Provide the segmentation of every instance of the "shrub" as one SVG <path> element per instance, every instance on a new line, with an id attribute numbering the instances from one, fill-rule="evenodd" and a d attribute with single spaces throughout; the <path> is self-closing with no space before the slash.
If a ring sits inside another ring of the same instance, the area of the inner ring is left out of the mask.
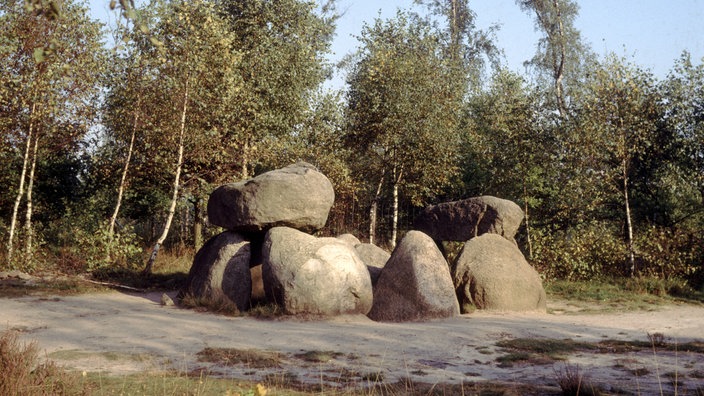
<path id="1" fill-rule="evenodd" d="M 566 364 L 564 369 L 555 372 L 556 377 L 558 384 L 562 390 L 562 394 L 566 396 L 579 395 L 587 396 L 596 395 L 601 395 L 602 393 L 598 386 L 591 384 L 586 376 L 582 374 L 578 366 Z"/>
<path id="2" fill-rule="evenodd" d="M 678 279 L 692 278 L 702 266 L 704 238 L 702 238 L 701 233 L 683 229 L 651 226 L 636 234 L 634 242 L 638 259 L 637 269 L 641 275 L 665 279 L 680 278 Z"/>
<path id="3" fill-rule="evenodd" d="M 549 279 L 579 280 L 623 276 L 627 271 L 626 260 L 627 256 L 626 245 L 615 230 L 607 224 L 602 222 L 592 222 L 583 224 L 566 231 L 562 230 L 552 231 L 548 229 L 537 229 L 533 231 L 534 264 L 540 273 Z"/>
<path id="4" fill-rule="evenodd" d="M 90 232 L 80 228 L 74 228 L 74 237 L 75 243 L 72 247 L 75 254 L 84 258 L 87 271 L 91 272 L 104 269 L 110 267 L 119 267 L 129 269 L 135 269 L 141 261 L 142 250 L 138 243 L 136 235 L 129 229 L 125 228 L 120 232 L 116 232 L 111 236 L 107 230 L 107 224 L 103 223 L 96 229 Z"/>

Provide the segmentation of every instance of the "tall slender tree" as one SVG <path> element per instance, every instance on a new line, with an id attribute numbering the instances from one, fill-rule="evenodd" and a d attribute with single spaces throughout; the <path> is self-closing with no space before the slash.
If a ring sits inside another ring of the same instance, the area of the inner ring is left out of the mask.
<path id="1" fill-rule="evenodd" d="M 23 195 L 26 199 L 25 234 L 25 249 L 30 255 L 33 245 L 33 193 L 38 174 L 37 164 L 41 155 L 48 159 L 51 153 L 62 150 L 77 153 L 79 141 L 84 137 L 94 120 L 96 97 L 99 87 L 98 80 L 104 60 L 104 51 L 101 44 L 101 24 L 88 18 L 85 6 L 69 1 L 58 3 L 48 2 L 39 4 L 5 0 L 0 3 L 1 32 L 3 45 L 0 63 L 7 96 L 1 98 L 3 112 L 0 116 L 9 122 L 3 122 L 8 136 L 13 136 L 13 145 L 20 143 L 24 150 L 20 175 L 7 244 L 8 257 L 12 257 L 18 212 Z"/>
<path id="2" fill-rule="evenodd" d="M 468 126 L 476 137 L 470 150 L 473 154 L 471 160 L 481 167 L 481 174 L 489 176 L 472 180 L 475 189 L 474 193 L 479 195 L 488 194 L 504 197 L 522 203 L 525 215 L 525 239 L 529 257 L 533 256 L 532 241 L 533 211 L 541 201 L 545 184 L 545 167 L 549 160 L 549 151 L 550 142 L 543 140 L 543 135 L 537 133 L 537 113 L 535 109 L 538 97 L 530 88 L 522 77 L 504 69 L 496 72 L 488 89 L 484 94 L 474 96 L 470 101 L 468 118 L 473 125 Z"/>
<path id="3" fill-rule="evenodd" d="M 457 172 L 457 137 L 456 130 L 461 98 L 453 88 L 452 69 L 444 55 L 439 40 L 427 24 L 417 20 L 411 20 L 400 10 L 394 19 L 384 21 L 377 19 L 373 26 L 365 26 L 361 38 L 362 46 L 357 63 L 348 80 L 348 140 L 360 150 L 360 154 L 373 159 L 391 183 L 393 204 L 391 246 L 395 246 L 398 229 L 399 192 L 403 188 L 413 202 L 420 205 L 442 189 Z"/>
<path id="4" fill-rule="evenodd" d="M 258 156 L 263 152 L 259 146 L 267 136 L 281 136 L 289 133 L 302 123 L 312 98 L 330 71 L 325 56 L 329 51 L 337 17 L 333 2 L 325 2 L 319 7 L 313 2 L 297 0 L 219 0 L 229 21 L 229 29 L 235 37 L 234 47 L 243 52 L 242 61 L 236 66 L 245 86 L 225 98 L 231 109 L 225 126 L 231 143 L 230 148 L 240 165 L 240 178 L 248 178 L 259 161 Z"/>
<path id="5" fill-rule="evenodd" d="M 602 65 L 590 73 L 590 78 L 585 85 L 586 90 L 580 98 L 579 106 L 581 110 L 579 122 L 583 137 L 581 144 L 584 153 L 589 153 L 593 161 L 582 170 L 600 175 L 605 190 L 615 192 L 623 208 L 629 268 L 631 276 L 635 276 L 636 271 L 631 193 L 631 179 L 636 161 L 644 155 L 648 146 L 654 142 L 658 116 L 658 99 L 652 74 L 611 54 Z"/>
<path id="6" fill-rule="evenodd" d="M 223 89 L 237 89 L 236 81 L 232 79 L 233 71 L 239 61 L 239 55 L 234 49 L 232 36 L 216 5 L 206 1 L 178 1 L 161 5 L 158 9 L 157 22 L 151 30 L 152 35 L 164 45 L 144 47 L 145 54 L 155 66 L 151 72 L 161 82 L 161 86 L 152 105 L 158 105 L 156 111 L 163 116 L 155 125 L 150 137 L 151 144 L 162 150 L 159 154 L 172 158 L 172 173 L 171 196 L 163 229 L 155 244 L 144 270 L 145 275 L 150 273 L 159 251 L 168 235 L 183 187 L 182 177 L 186 162 L 195 160 L 198 154 L 205 155 L 210 147 L 216 152 L 219 141 L 216 121 L 221 114 L 218 104 Z"/>
<path id="7" fill-rule="evenodd" d="M 580 32 L 575 28 L 574 23 L 580 8 L 574 0 L 515 0 L 524 11 L 534 15 L 536 29 L 543 35 L 538 44 L 538 50 L 535 56 L 525 64 L 533 67 L 539 82 L 552 86 L 552 109 L 556 110 L 561 118 L 567 117 L 569 102 L 569 87 L 574 86 L 580 82 L 583 75 L 585 61 L 591 57 L 591 51 L 588 46 L 583 43 Z"/>

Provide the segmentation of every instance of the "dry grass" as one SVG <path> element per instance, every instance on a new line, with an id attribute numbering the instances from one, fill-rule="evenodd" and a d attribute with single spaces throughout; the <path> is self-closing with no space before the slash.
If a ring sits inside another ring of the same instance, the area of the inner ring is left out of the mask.
<path id="1" fill-rule="evenodd" d="M 213 363 L 226 366 L 232 366 L 242 364 L 252 368 L 280 368 L 281 364 L 281 355 L 276 352 L 257 350 L 251 349 L 247 350 L 243 350 L 232 348 L 212 348 L 208 347 L 197 353 L 200 362 L 204 362 Z"/>
<path id="2" fill-rule="evenodd" d="M 191 294 L 186 294 L 179 299 L 179 306 L 192 309 L 199 311 L 206 311 L 228 316 L 239 316 L 241 313 L 235 303 L 224 295 L 211 298 L 203 298 L 194 296 Z"/>
<path id="3" fill-rule="evenodd" d="M 595 396 L 603 394 L 599 387 L 589 382 L 588 377 L 582 374 L 579 366 L 567 364 L 563 368 L 555 372 L 556 379 L 565 396 L 575 396 L 579 395 L 584 396 Z"/>
<path id="4" fill-rule="evenodd" d="M 89 390 L 81 381 L 77 374 L 65 371 L 51 362 L 40 362 L 37 344 L 33 342 L 28 344 L 20 342 L 18 335 L 13 331 L 5 331 L 0 337 L 0 395 L 30 396 L 28 395 L 74 395 L 89 394 Z"/>

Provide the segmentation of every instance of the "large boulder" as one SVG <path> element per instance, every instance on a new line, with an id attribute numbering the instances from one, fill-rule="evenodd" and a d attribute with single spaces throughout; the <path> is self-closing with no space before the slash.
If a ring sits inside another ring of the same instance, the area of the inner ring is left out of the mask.
<path id="1" fill-rule="evenodd" d="M 250 243 L 237 233 L 229 231 L 225 231 L 209 240 L 196 254 L 187 279 L 185 287 L 180 295 L 188 295 L 196 299 L 196 301 L 209 302 L 229 301 L 235 304 L 241 312 L 250 308 L 252 285 L 250 270 L 250 260 L 251 256 Z"/>
<path id="2" fill-rule="evenodd" d="M 480 235 L 487 233 L 498 234 L 509 240 L 513 241 L 519 227 L 524 217 L 523 212 L 519 206 L 511 201 L 490 196 L 481 196 L 458 201 L 443 203 L 427 207 L 416 218 L 414 222 L 414 229 L 424 232 L 435 240 L 442 241 L 459 241 L 463 242 Z"/>
<path id="3" fill-rule="evenodd" d="M 344 234 L 342 234 L 337 236 L 337 238 L 343 241 L 348 243 L 354 247 L 355 247 L 360 244 L 361 244 L 361 242 L 357 237 L 352 234 L 348 233 Z"/>
<path id="4" fill-rule="evenodd" d="M 543 288 L 541 278 L 535 269 L 527 262 L 519 249 L 511 242 L 495 234 L 486 234 L 467 241 L 452 269 L 453 279 L 456 289 L 457 296 L 463 312 L 471 312 L 474 306 L 478 309 L 510 311 L 546 311 L 546 294 Z"/>
<path id="5" fill-rule="evenodd" d="M 381 271 L 390 257 L 389 253 L 383 249 L 371 243 L 362 243 L 358 238 L 351 234 L 343 234 L 336 237 L 352 246 L 365 264 L 367 265 L 373 286 L 375 285 L 380 275 Z"/>
<path id="6" fill-rule="evenodd" d="M 459 307 L 449 270 L 448 265 L 432 238 L 418 231 L 410 231 L 401 240 L 383 269 L 374 289 L 374 304 L 368 315 L 372 320 L 397 322 L 426 320 L 430 319 L 451 317 L 459 314 Z"/>
<path id="7" fill-rule="evenodd" d="M 370 276 L 364 263 L 349 244 L 336 238 L 317 238 L 288 227 L 274 227 L 267 232 L 263 248 L 263 263 L 262 272 L 267 299 L 280 305 L 286 314 L 309 314 L 330 316 L 341 314 L 365 314 L 370 310 L 372 303 L 372 288 Z"/>
<path id="8" fill-rule="evenodd" d="M 366 264 L 372 281 L 372 285 L 375 286 L 377 282 L 382 270 L 390 258 L 391 254 L 376 245 L 369 243 L 360 243 L 354 247 L 355 250 L 364 263 Z"/>
<path id="9" fill-rule="evenodd" d="M 291 227 L 307 232 L 314 232 L 324 226 L 334 201 L 334 191 L 331 182 L 311 164 L 301 162 L 276 170 L 264 173 L 249 180 L 220 186 L 210 195 L 207 211 L 210 223 L 227 229 L 246 233 L 262 231 L 277 226 Z"/>

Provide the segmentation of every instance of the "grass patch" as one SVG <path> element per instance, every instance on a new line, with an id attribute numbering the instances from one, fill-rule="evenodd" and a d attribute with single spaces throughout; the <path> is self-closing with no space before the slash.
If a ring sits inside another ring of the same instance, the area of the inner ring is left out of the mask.
<path id="1" fill-rule="evenodd" d="M 108 361 L 125 361 L 144 362 L 148 362 L 152 360 L 151 356 L 147 354 L 133 354 L 114 352 L 109 351 L 105 352 L 89 352 L 73 349 L 75 350 L 66 350 L 56 351 L 48 354 L 48 357 L 52 359 L 63 360 L 77 360 L 95 357 L 100 357 Z"/>
<path id="2" fill-rule="evenodd" d="M 600 352 L 607 353 L 625 353 L 637 351 L 657 349 L 658 350 L 677 352 L 687 352 L 691 353 L 704 354 L 704 341 L 693 341 L 685 343 L 679 343 L 666 341 L 662 341 L 658 343 L 651 341 L 643 341 L 633 340 L 629 341 L 625 340 L 603 340 L 596 344 Z"/>
<path id="3" fill-rule="evenodd" d="M 197 311 L 206 311 L 228 316 L 239 316 L 241 313 L 236 304 L 224 295 L 210 298 L 199 298 L 189 293 L 183 296 L 179 299 L 179 305 L 180 307 L 193 309 Z"/>
<path id="4" fill-rule="evenodd" d="M 0 394 L 5 395 L 26 396 L 35 395 L 79 395 L 90 394 L 89 389 L 81 381 L 81 376 L 76 373 L 69 372 L 57 366 L 52 361 L 40 362 L 39 357 L 39 350 L 37 344 L 33 342 L 28 344 L 20 342 L 17 333 L 13 331 L 5 331 L 0 336 Z"/>
<path id="5" fill-rule="evenodd" d="M 555 280 L 544 284 L 549 299 L 557 299 L 568 300 L 583 308 L 582 312 L 597 311 L 638 310 L 649 310 L 662 305 L 682 302 L 700 304 L 704 304 L 704 293 L 694 290 L 681 281 L 677 280 L 664 280 L 656 278 L 621 278 L 616 279 L 581 281 L 573 281 Z"/>
<path id="6" fill-rule="evenodd" d="M 198 359 L 201 362 L 213 363 L 228 366 L 233 366 L 243 364 L 255 368 L 281 368 L 281 355 L 276 352 L 257 350 L 243 350 L 231 348 L 206 348 L 197 353 Z"/>
<path id="7" fill-rule="evenodd" d="M 345 355 L 339 352 L 329 351 L 308 351 L 302 353 L 296 354 L 293 356 L 306 362 L 323 363 L 328 362 L 334 359 Z"/>
<path id="8" fill-rule="evenodd" d="M 496 358 L 496 360 L 499 364 L 498 363 L 498 367 L 504 368 L 508 368 L 513 367 L 513 363 L 521 363 L 528 362 L 534 359 L 534 355 L 524 352 L 513 352 Z"/>
<path id="9" fill-rule="evenodd" d="M 391 384 L 379 383 L 368 389 L 363 393 L 355 393 L 362 395 L 385 395 L 428 396 L 465 395 L 492 396 L 507 396 L 524 395 L 528 396 L 539 395 L 543 396 L 548 395 L 558 395 L 562 394 L 556 388 L 539 386 L 519 384 L 514 383 L 510 384 L 487 382 L 467 382 L 458 384 L 417 382 L 410 379 L 405 379 Z"/>
<path id="10" fill-rule="evenodd" d="M 518 363 L 549 364 L 561 360 L 565 360 L 567 355 L 577 351 L 590 350 L 597 350 L 596 346 L 590 343 L 580 342 L 569 339 L 541 339 L 520 338 L 509 340 L 502 340 L 497 342 L 496 346 L 510 352 L 495 359 L 499 363 L 499 367 L 511 367 L 513 363 Z"/>
<path id="11" fill-rule="evenodd" d="M 631 340 L 605 340 L 592 343 L 575 341 L 570 339 L 539 339 L 523 338 L 498 341 L 495 345 L 503 350 L 505 354 L 496 358 L 497 366 L 501 368 L 509 368 L 516 364 L 551 364 L 557 361 L 566 360 L 568 355 L 577 352 L 584 352 L 622 354 L 644 351 L 665 351 L 683 353 L 704 354 L 704 342 L 698 341 L 683 343 L 669 342 L 661 333 L 648 334 L 649 341 Z M 626 364 L 634 362 L 622 359 L 613 367 L 623 369 L 635 376 L 649 375 L 651 371 L 644 367 L 628 368 Z M 557 377 L 566 381 L 579 382 L 577 367 L 567 367 L 561 372 L 556 372 Z M 596 392 L 578 394 L 597 394 L 598 389 L 583 389 L 582 392 Z M 688 375 L 693 378 L 698 374 L 694 372 Z"/>
<path id="12" fill-rule="evenodd" d="M 30 296 L 43 296 L 52 295 L 65 296 L 89 293 L 104 292 L 110 289 L 102 285 L 91 283 L 77 277 L 69 278 L 62 277 L 54 279 L 46 278 L 48 279 L 37 278 L 30 283 L 21 282 L 17 282 L 11 279 L 7 280 L 0 280 L 0 298 L 14 298 Z"/>
<path id="13" fill-rule="evenodd" d="M 121 286 L 147 291 L 175 290 L 180 289 L 185 285 L 188 274 L 188 269 L 184 273 L 180 270 L 169 270 L 161 267 L 161 271 L 146 275 L 137 269 L 130 269 L 118 267 L 113 268 L 106 268 L 92 273 L 93 280 L 106 283 L 118 288 Z"/>
<path id="14" fill-rule="evenodd" d="M 253 396 L 300 395 L 304 394 L 290 389 L 279 389 L 273 388 L 266 384 L 261 384 L 248 381 L 211 377 L 204 373 L 195 376 L 191 376 L 169 372 L 162 373 L 139 374 L 123 376 L 108 376 L 98 373 L 88 373 L 84 379 L 84 383 L 90 391 L 91 395 L 101 396 L 114 395 L 246 395 Z"/>
<path id="15" fill-rule="evenodd" d="M 255 304 L 246 314 L 251 317 L 254 317 L 260 319 L 273 319 L 283 317 L 284 313 L 280 306 L 274 303 L 261 303 L 259 304 Z"/>

